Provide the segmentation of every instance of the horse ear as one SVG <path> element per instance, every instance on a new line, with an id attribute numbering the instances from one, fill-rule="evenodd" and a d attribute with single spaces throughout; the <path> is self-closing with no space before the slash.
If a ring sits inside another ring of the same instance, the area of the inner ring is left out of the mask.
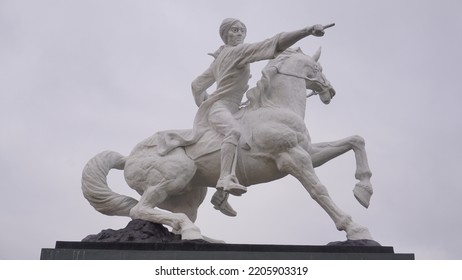
<path id="1" fill-rule="evenodd" d="M 321 47 L 318 48 L 318 49 L 313 56 L 312 55 L 313 60 L 318 61 L 320 57 L 321 53 Z"/>

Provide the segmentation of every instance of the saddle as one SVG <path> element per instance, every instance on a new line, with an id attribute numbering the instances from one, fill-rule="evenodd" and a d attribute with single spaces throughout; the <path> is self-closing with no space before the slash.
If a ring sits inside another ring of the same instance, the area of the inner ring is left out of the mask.
<path id="1" fill-rule="evenodd" d="M 183 147 L 187 155 L 193 160 L 207 154 L 215 152 L 221 149 L 221 146 L 224 136 L 214 130 L 209 126 L 202 126 L 198 129 L 169 130 L 157 132 L 146 145 L 151 146 L 158 146 L 158 151 L 161 156 L 168 154 L 172 150 L 178 147 Z M 241 149 L 250 150 L 250 146 L 249 143 L 251 139 L 251 132 L 249 127 L 245 125 L 244 114 L 244 107 L 234 114 L 235 118 L 242 124 L 241 129 L 241 136 L 238 145 Z"/>

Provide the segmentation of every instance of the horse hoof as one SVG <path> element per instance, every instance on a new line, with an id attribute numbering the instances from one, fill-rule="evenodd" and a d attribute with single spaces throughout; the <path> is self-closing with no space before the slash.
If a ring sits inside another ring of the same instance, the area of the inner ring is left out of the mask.
<path id="1" fill-rule="evenodd" d="M 357 200 L 363 207 L 368 208 L 370 204 L 370 200 L 373 192 L 372 193 L 372 189 L 370 186 L 366 186 L 358 183 L 353 190 L 354 195 Z"/>
<path id="2" fill-rule="evenodd" d="M 202 235 L 200 231 L 197 227 L 193 226 L 195 227 L 190 227 L 186 228 L 181 231 L 181 239 L 184 240 L 192 240 L 203 239 Z"/>
<path id="3" fill-rule="evenodd" d="M 350 240 L 374 240 L 368 229 L 364 227 L 360 226 L 358 226 L 358 227 L 351 230 L 347 233 L 347 239 Z"/>
<path id="4" fill-rule="evenodd" d="M 336 241 L 330 242 L 325 246 L 363 246 L 361 247 L 368 246 L 376 246 L 381 247 L 382 245 L 376 241 L 375 240 L 365 239 L 351 240 L 347 239 L 346 241 Z"/>
<path id="5" fill-rule="evenodd" d="M 203 235 L 202 237 L 204 238 L 202 239 L 210 243 L 222 244 L 226 244 L 226 242 L 225 241 L 212 238 L 208 237 Z"/>

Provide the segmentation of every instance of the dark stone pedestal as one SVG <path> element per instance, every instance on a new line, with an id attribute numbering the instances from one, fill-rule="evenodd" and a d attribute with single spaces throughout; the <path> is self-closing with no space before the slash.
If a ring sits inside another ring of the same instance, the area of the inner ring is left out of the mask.
<path id="1" fill-rule="evenodd" d="M 292 245 L 269 245 L 225 244 L 197 243 L 193 242 L 171 243 L 103 242 L 69 242 L 57 241 L 54 249 L 42 249 L 40 260 L 414 260 L 414 254 L 400 254 L 394 253 L 393 247 L 383 246 L 356 246 L 340 245 L 318 246 Z"/>
<path id="2" fill-rule="evenodd" d="M 187 241 L 181 239 L 181 235 L 174 234 L 162 225 L 142 220 L 131 220 L 125 228 L 117 230 L 109 229 L 103 230 L 99 233 L 87 236 L 80 242 L 68 242 L 58 241 L 54 249 L 42 249 L 41 260 L 83 260 L 182 260 L 297 260 L 407 260 L 414 259 L 414 254 L 395 254 L 392 247 L 382 246 L 373 240 L 350 240 L 339 242 L 332 242 L 325 246 L 277 245 L 215 244 L 200 240 Z"/>

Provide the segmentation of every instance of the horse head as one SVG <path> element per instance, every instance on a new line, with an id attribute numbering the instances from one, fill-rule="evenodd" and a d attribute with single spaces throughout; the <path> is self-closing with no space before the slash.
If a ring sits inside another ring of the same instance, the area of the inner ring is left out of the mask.
<path id="1" fill-rule="evenodd" d="M 313 56 L 309 56 L 303 53 L 300 48 L 297 49 L 289 49 L 281 54 L 283 63 L 280 63 L 277 67 L 279 73 L 304 79 L 306 82 L 306 88 L 312 90 L 312 93 L 307 96 L 318 95 L 324 104 L 329 104 L 331 100 L 335 95 L 335 91 L 322 72 L 322 66 L 318 63 L 321 53 L 321 48 L 318 49 Z"/>

